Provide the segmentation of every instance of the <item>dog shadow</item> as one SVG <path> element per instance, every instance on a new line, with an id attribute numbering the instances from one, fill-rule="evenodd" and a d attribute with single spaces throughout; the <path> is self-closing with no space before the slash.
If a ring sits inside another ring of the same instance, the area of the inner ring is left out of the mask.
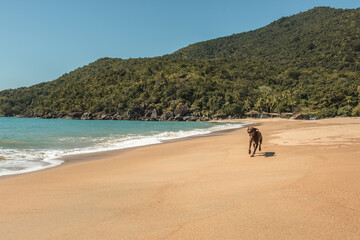
<path id="1" fill-rule="evenodd" d="M 276 156 L 275 153 L 276 152 L 266 152 L 257 154 L 259 156 L 266 157 L 264 158 Z"/>

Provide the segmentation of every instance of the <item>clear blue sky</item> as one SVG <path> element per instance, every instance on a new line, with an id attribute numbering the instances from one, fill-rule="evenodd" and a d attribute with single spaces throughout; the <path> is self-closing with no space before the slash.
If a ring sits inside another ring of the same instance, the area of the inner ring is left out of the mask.
<path id="1" fill-rule="evenodd" d="M 289 16 L 312 8 L 316 6 L 329 6 L 337 8 L 360 8 L 359 0 L 231 0 L 118 0 L 60 0 L 0 0 L 0 90 L 32 85 L 41 82 L 53 80 L 70 71 L 103 57 L 131 58 L 159 56 L 173 52 L 192 43 L 256 29 L 262 27 L 283 16 Z"/>

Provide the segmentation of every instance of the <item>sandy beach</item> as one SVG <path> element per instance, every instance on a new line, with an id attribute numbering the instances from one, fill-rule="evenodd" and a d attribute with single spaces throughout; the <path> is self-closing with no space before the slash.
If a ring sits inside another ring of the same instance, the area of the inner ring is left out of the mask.
<path id="1" fill-rule="evenodd" d="M 133 149 L 119 153 L 99 155 L 92 161 L 79 161 L 54 168 L 0 179 L 0 240 L 87 239 L 265 239 L 360 239 L 360 118 L 337 118 L 311 121 L 285 120 L 281 119 L 255 120 L 264 136 L 263 149 L 252 158 L 247 154 L 248 138 L 245 128 L 217 135 L 183 140 Z"/>

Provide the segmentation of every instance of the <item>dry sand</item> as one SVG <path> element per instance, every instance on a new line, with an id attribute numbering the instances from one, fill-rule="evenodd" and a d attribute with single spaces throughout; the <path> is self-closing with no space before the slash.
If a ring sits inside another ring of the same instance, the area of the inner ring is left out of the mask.
<path id="1" fill-rule="evenodd" d="M 264 136 L 263 151 L 251 159 L 247 153 L 248 139 L 245 128 L 221 135 L 198 138 L 139 148 L 119 154 L 92 161 L 78 162 L 42 171 L 0 179 L 0 239 L 38 240 L 47 239 L 98 239 L 304 239 L 360 239 L 360 118 L 355 118 L 308 121 L 274 120 L 263 121 L 259 127 Z"/>

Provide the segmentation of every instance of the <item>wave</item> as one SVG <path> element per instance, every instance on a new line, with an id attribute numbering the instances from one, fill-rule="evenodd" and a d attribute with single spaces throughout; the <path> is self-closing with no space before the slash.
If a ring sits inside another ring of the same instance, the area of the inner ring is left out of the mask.
<path id="1" fill-rule="evenodd" d="M 140 135 L 128 134 L 125 136 L 116 136 L 116 135 L 105 137 L 66 137 L 60 138 L 56 141 L 65 142 L 71 145 L 71 143 L 76 143 L 80 141 L 84 142 L 88 146 L 63 149 L 9 149 L 4 149 L 0 148 L 0 176 L 17 174 L 35 171 L 57 166 L 63 163 L 62 157 L 72 155 L 90 153 L 129 148 L 162 143 L 166 141 L 194 136 L 207 134 L 218 131 L 241 128 L 249 124 L 247 123 L 228 123 L 224 124 L 217 124 L 212 127 L 204 129 L 197 129 L 185 131 L 173 131 L 159 132 L 148 135 Z"/>

